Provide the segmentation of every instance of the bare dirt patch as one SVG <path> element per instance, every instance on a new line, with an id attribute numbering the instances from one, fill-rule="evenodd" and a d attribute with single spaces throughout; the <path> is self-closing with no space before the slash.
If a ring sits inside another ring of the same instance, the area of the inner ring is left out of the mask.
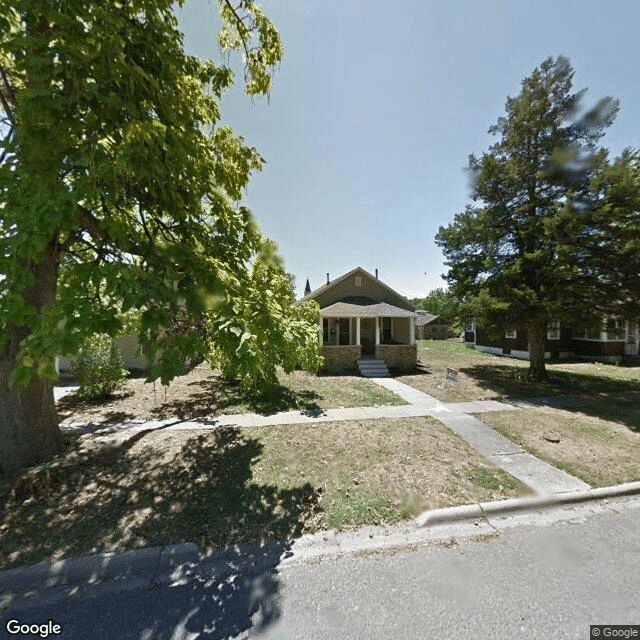
<path id="1" fill-rule="evenodd" d="M 265 414 L 295 409 L 310 410 L 322 410 L 339 407 L 370 406 L 388 404 L 404 404 L 403 400 L 389 391 L 363 378 L 348 376 L 318 377 L 303 371 L 295 371 L 288 375 L 283 373 L 279 375 L 280 386 L 271 393 L 257 397 L 248 396 L 239 385 L 223 381 L 218 374 L 205 366 L 201 366 L 182 376 L 177 377 L 166 387 L 159 383 L 146 383 L 144 377 L 134 377 L 126 380 L 124 388 L 110 399 L 97 401 L 85 400 L 76 392 L 65 396 L 58 401 L 57 406 L 61 419 L 70 422 L 116 422 L 128 420 L 149 420 L 175 417 L 184 418 L 210 417 L 225 413 L 257 412 Z"/>
<path id="2" fill-rule="evenodd" d="M 270 538 L 285 538 L 326 528 L 397 522 L 419 513 L 422 509 L 513 497 L 527 492 L 523 485 L 478 455 L 472 448 L 435 420 L 424 418 L 401 419 L 292 425 L 263 428 L 234 428 L 174 431 L 163 429 L 118 435 L 120 444 L 101 444 L 93 433 L 74 438 L 75 451 L 47 465 L 34 468 L 14 480 L 11 491 L 6 486 L 1 497 L 4 508 L 0 516 L 0 569 L 84 553 L 107 552 L 193 540 L 202 548 Z"/>

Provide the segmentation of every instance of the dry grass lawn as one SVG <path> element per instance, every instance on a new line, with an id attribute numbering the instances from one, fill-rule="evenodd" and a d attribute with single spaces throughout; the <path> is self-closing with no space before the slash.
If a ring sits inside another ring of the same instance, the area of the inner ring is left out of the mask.
<path id="1" fill-rule="evenodd" d="M 265 414 L 295 409 L 308 410 L 321 410 L 344 407 L 404 404 L 403 400 L 389 391 L 364 378 L 349 376 L 315 376 L 303 371 L 295 371 L 288 375 L 281 372 L 279 377 L 280 385 L 273 393 L 259 397 L 248 397 L 239 385 L 225 382 L 207 366 L 201 366 L 182 376 L 175 378 L 167 388 L 157 383 L 146 383 L 144 377 L 126 379 L 123 389 L 108 400 L 86 400 L 73 393 L 63 397 L 57 404 L 61 419 L 70 422 L 117 422 L 129 419 L 147 420 L 177 417 L 185 419 L 248 412 L 256 412 Z"/>
<path id="2" fill-rule="evenodd" d="M 417 374 L 401 376 L 397 379 L 444 402 L 465 402 L 477 400 L 522 397 L 553 396 L 575 394 L 585 397 L 592 397 L 603 393 L 640 392 L 640 367 L 627 367 L 591 362 L 565 362 L 548 364 L 549 379 L 544 382 L 531 382 L 526 379 L 529 362 L 496 356 L 467 348 L 459 338 L 445 341 L 419 341 L 419 352 L 420 366 Z M 458 383 L 449 382 L 444 378 L 447 367 L 458 370 Z"/>
<path id="3" fill-rule="evenodd" d="M 572 411 L 545 407 L 515 411 L 492 413 L 484 413 L 478 417 L 487 424 L 496 429 L 534 455 L 572 474 L 593 486 L 606 486 L 640 480 L 640 406 L 636 400 L 619 400 L 609 402 L 603 401 L 584 403 Z"/>
<path id="4" fill-rule="evenodd" d="M 411 517 L 427 508 L 514 497 L 527 492 L 522 484 L 478 455 L 472 448 L 435 420 L 424 418 L 325 423 L 258 428 L 175 431 L 163 429 L 132 434 L 118 445 L 98 445 L 94 433 L 74 438 L 75 451 L 53 463 L 34 468 L 3 489 L 0 523 L 0 569 L 84 553 L 106 552 L 192 540 L 203 548 L 266 538 L 283 538 L 330 527 L 351 527 L 375 523 L 391 523 Z"/>

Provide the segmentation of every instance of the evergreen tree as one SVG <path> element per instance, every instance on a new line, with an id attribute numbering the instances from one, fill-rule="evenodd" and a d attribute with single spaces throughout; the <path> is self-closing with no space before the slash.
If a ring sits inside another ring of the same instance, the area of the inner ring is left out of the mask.
<path id="1" fill-rule="evenodd" d="M 547 59 L 523 80 L 520 95 L 506 100 L 506 114 L 488 131 L 500 138 L 482 157 L 470 156 L 469 167 L 475 178 L 472 196 L 474 203 L 456 216 L 452 224 L 439 230 L 435 241 L 443 250 L 449 270 L 446 278 L 453 294 L 466 300 L 467 311 L 479 322 L 497 325 L 526 325 L 530 354 L 530 375 L 534 380 L 546 377 L 544 358 L 546 331 L 549 322 L 598 311 L 591 304 L 598 282 L 591 272 L 590 256 L 584 251 L 584 239 L 595 237 L 594 201 L 591 182 L 598 166 L 606 161 L 606 153 L 596 145 L 618 112 L 618 102 L 608 97 L 599 101 L 594 108 L 579 117 L 580 101 L 585 91 L 572 92 L 573 70 L 567 58 Z"/>

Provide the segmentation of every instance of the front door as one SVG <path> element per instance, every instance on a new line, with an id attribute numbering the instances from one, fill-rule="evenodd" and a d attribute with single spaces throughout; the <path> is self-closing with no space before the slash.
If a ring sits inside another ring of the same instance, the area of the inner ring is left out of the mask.
<path id="1" fill-rule="evenodd" d="M 636 322 L 628 322 L 627 325 L 626 332 L 625 353 L 631 355 L 637 354 L 639 349 L 638 348 L 638 328 Z"/>
<path id="2" fill-rule="evenodd" d="M 361 318 L 360 338 L 362 347 L 361 351 L 362 355 L 375 355 L 375 318 Z"/>

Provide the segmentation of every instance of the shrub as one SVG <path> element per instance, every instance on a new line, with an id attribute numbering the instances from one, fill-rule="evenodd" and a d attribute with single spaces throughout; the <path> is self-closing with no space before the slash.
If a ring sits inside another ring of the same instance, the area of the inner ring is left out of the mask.
<path id="1" fill-rule="evenodd" d="M 110 397 L 121 385 L 128 372 L 123 367 L 123 358 L 119 348 L 107 334 L 100 334 L 87 339 L 80 348 L 79 352 L 72 365 L 72 373 L 79 383 L 80 387 L 79 393 L 83 396 L 96 399 Z"/>

